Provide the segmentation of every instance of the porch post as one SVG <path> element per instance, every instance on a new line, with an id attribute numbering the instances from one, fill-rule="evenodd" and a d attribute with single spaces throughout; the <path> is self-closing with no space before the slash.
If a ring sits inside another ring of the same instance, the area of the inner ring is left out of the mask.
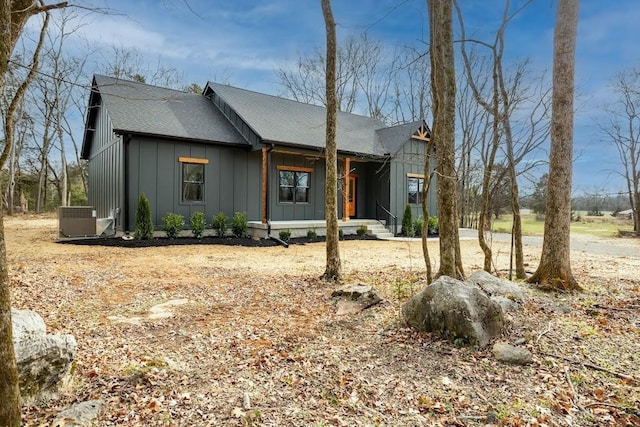
<path id="1" fill-rule="evenodd" d="M 349 186 L 350 182 L 349 178 L 350 174 L 350 158 L 346 157 L 344 160 L 344 166 L 343 189 L 343 221 L 349 221 Z"/>
<path id="2" fill-rule="evenodd" d="M 268 182 L 268 153 L 269 149 L 266 147 L 262 147 L 262 174 L 261 207 L 262 224 L 267 224 L 267 204 Z"/>

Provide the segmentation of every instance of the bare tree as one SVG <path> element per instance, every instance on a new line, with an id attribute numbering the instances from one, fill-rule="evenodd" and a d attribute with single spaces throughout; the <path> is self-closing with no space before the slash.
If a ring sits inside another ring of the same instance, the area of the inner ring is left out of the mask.
<path id="1" fill-rule="evenodd" d="M 395 61 L 396 69 L 393 75 L 393 102 L 392 109 L 387 116 L 387 121 L 391 123 L 403 123 L 426 119 L 431 110 L 431 95 L 429 55 L 421 50 L 421 46 L 417 47 L 408 46 L 400 50 Z"/>
<path id="2" fill-rule="evenodd" d="M 574 290 L 581 289 L 573 275 L 571 268 L 570 247 L 570 235 L 573 141 L 575 56 L 579 0 L 558 0 L 554 37 L 553 91 L 550 159 L 543 246 L 540 263 L 535 273 L 527 281 L 531 283 L 535 283 L 544 288 Z"/>
<path id="3" fill-rule="evenodd" d="M 487 112 L 476 100 L 469 79 L 462 75 L 458 77 L 459 87 L 457 94 L 458 100 L 456 105 L 460 131 L 459 144 L 455 151 L 460 154 L 458 158 L 459 196 L 459 218 L 461 227 L 478 228 L 479 197 L 481 193 L 483 164 L 487 163 L 490 138 L 487 135 L 491 128 L 490 116 Z M 472 50 L 468 58 L 475 75 L 474 82 L 480 92 L 484 94 L 491 72 L 486 70 L 487 64 L 484 57 L 478 56 Z"/>
<path id="4" fill-rule="evenodd" d="M 326 94 L 326 165 L 325 200 L 326 234 L 326 268 L 323 275 L 324 279 L 338 280 L 341 276 L 342 271 L 339 249 L 339 235 L 337 209 L 337 186 L 338 182 L 337 171 L 337 150 L 336 139 L 338 100 L 336 93 L 336 34 L 335 23 L 331 7 L 330 0 L 321 0 L 322 9 L 325 23 L 326 33 Z"/>
<path id="5" fill-rule="evenodd" d="M 608 140 L 614 143 L 618 152 L 622 169 L 619 174 L 624 178 L 627 188 L 629 203 L 633 210 L 634 231 L 640 237 L 640 71 L 636 69 L 630 69 L 619 73 L 613 84 L 613 90 L 618 98 L 614 105 L 607 108 L 608 115 L 607 122 L 597 124 Z"/>
<path id="6" fill-rule="evenodd" d="M 544 139 L 530 138 L 521 143 L 514 138 L 514 116 L 519 106 L 523 103 L 528 95 L 523 85 L 527 61 L 517 64 L 509 75 L 504 69 L 503 58 L 505 44 L 504 35 L 508 23 L 529 4 L 530 0 L 522 4 L 515 12 L 511 13 L 509 0 L 505 4 L 501 23 L 492 44 L 476 40 L 469 40 L 475 44 L 489 48 L 491 53 L 492 85 L 490 95 L 485 98 L 482 89 L 486 83 L 482 73 L 474 75 L 471 62 L 466 49 L 466 39 L 461 11 L 456 2 L 456 8 L 462 31 L 462 54 L 469 84 L 477 101 L 492 118 L 491 139 L 491 148 L 487 151 L 482 190 L 482 201 L 478 226 L 479 243 L 485 255 L 484 266 L 486 271 L 492 271 L 492 250 L 485 237 L 486 228 L 490 227 L 490 205 L 495 204 L 491 199 L 491 195 L 497 195 L 505 177 L 510 183 L 510 201 L 513 218 L 512 233 L 512 261 L 515 253 L 516 276 L 521 279 L 526 278 L 522 245 L 522 236 L 519 199 L 518 172 L 517 167 L 524 157 L 539 145 Z M 500 168 L 495 175 L 493 170 L 496 165 L 498 150 L 502 145 L 506 166 Z M 540 118 L 531 116 L 530 121 L 524 127 L 530 126 L 533 135 Z M 475 82 L 481 80 L 482 88 Z M 516 155 L 516 149 L 521 155 Z"/>
<path id="7" fill-rule="evenodd" d="M 427 0 L 429 15 L 430 38 L 431 78 L 434 120 L 432 135 L 436 152 L 438 181 L 437 202 L 439 219 L 440 245 L 440 265 L 437 276 L 445 275 L 456 278 L 464 278 L 461 256 L 458 228 L 456 196 L 457 182 L 455 166 L 455 113 L 456 89 L 453 44 L 452 13 L 452 0 Z"/>
<path id="8" fill-rule="evenodd" d="M 11 308 L 6 256 L 6 245 L 4 235 L 3 215 L 0 209 L 0 403 L 0 425 L 12 427 L 19 426 L 21 422 L 20 409 L 20 396 L 18 384 L 18 377 L 12 335 Z M 38 2 L 31 0 L 1 0 L 0 5 L 0 92 L 3 88 L 8 65 L 13 51 L 26 23 L 30 17 L 47 11 L 53 8 L 60 8 L 68 6 L 66 2 L 47 6 L 42 0 Z M 0 168 L 3 167 L 11 151 L 12 140 L 5 135 L 5 144 L 0 161 Z M 37 60 L 30 66 L 37 71 Z M 45 39 L 42 31 L 40 40 Z M 12 125 L 9 132 L 13 131 Z"/>

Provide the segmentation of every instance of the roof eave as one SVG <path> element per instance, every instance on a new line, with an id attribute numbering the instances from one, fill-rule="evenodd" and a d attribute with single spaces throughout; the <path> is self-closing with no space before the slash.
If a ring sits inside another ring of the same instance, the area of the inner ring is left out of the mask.
<path id="1" fill-rule="evenodd" d="M 220 145 L 240 147 L 246 148 L 250 148 L 251 144 L 244 142 L 237 143 L 231 142 L 199 138 L 192 138 L 188 137 L 171 135 L 161 134 L 156 134 L 147 132 L 143 132 L 135 131 L 124 129 L 114 129 L 113 132 L 119 135 L 132 135 L 149 138 L 158 138 L 175 140 L 192 142 L 205 143 Z"/>

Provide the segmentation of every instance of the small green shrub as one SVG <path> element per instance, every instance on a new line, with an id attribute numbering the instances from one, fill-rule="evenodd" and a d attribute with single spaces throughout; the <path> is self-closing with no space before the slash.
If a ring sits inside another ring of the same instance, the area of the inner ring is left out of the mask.
<path id="1" fill-rule="evenodd" d="M 429 216 L 428 220 L 428 224 L 427 231 L 428 229 L 428 234 L 433 235 L 437 235 L 439 232 L 439 224 L 438 217 L 433 216 Z"/>
<path id="2" fill-rule="evenodd" d="M 193 213 L 190 220 L 192 233 L 194 237 L 198 238 L 198 239 L 202 238 L 204 231 L 206 228 L 206 216 L 204 212 L 198 211 Z"/>
<path id="3" fill-rule="evenodd" d="M 172 238 L 170 239 L 176 238 L 183 229 L 185 224 L 184 216 L 179 214 L 173 213 L 169 213 L 162 218 L 163 225 L 163 229 L 166 233 L 167 237 Z"/>
<path id="4" fill-rule="evenodd" d="M 141 193 L 139 197 L 135 218 L 135 225 L 134 238 L 142 240 L 150 240 L 153 236 L 153 224 L 151 218 L 151 211 L 149 202 L 144 193 Z"/>
<path id="5" fill-rule="evenodd" d="M 412 216 L 412 210 L 411 206 L 407 204 L 404 211 L 402 222 L 401 233 L 405 236 L 409 237 L 413 237 L 414 233 L 413 221 Z"/>
<path id="6" fill-rule="evenodd" d="M 419 217 L 414 220 L 413 225 L 414 235 L 417 237 L 421 237 L 424 224 L 424 221 L 422 217 Z"/>
<path id="7" fill-rule="evenodd" d="M 317 237 L 317 233 L 315 229 L 309 229 L 307 232 L 307 238 L 310 239 L 316 239 Z"/>
<path id="8" fill-rule="evenodd" d="M 344 236 L 344 232 L 342 228 L 339 228 L 339 239 L 342 239 Z"/>
<path id="9" fill-rule="evenodd" d="M 233 214 L 232 223 L 232 230 L 233 234 L 237 237 L 242 237 L 246 236 L 248 228 L 247 212 L 237 212 Z"/>
<path id="10" fill-rule="evenodd" d="M 220 212 L 216 215 L 212 217 L 212 228 L 215 230 L 218 237 L 224 237 L 226 233 L 227 229 L 227 223 L 228 219 L 224 212 Z"/>
<path id="11" fill-rule="evenodd" d="M 359 226 L 356 231 L 357 235 L 361 237 L 365 235 L 367 231 L 367 226 L 363 224 Z"/>
<path id="12" fill-rule="evenodd" d="M 279 237 L 282 241 L 287 242 L 290 240 L 291 235 L 291 231 L 288 229 L 284 230 L 281 230 L 279 233 Z"/>

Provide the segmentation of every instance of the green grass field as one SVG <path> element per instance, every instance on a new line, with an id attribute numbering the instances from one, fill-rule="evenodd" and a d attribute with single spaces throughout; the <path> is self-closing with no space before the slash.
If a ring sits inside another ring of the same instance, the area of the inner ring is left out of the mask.
<path id="1" fill-rule="evenodd" d="M 620 231 L 633 231 L 633 225 L 631 220 L 615 218 L 608 214 L 599 217 L 593 216 L 587 216 L 577 212 L 578 221 L 571 223 L 571 233 L 587 234 L 605 237 L 615 237 L 619 235 Z M 537 220 L 535 214 L 522 214 L 522 229 L 523 235 L 543 235 L 544 229 L 544 219 Z M 494 219 L 492 226 L 493 232 L 503 232 L 510 233 L 512 225 L 512 215 L 502 215 L 498 220 Z"/>

